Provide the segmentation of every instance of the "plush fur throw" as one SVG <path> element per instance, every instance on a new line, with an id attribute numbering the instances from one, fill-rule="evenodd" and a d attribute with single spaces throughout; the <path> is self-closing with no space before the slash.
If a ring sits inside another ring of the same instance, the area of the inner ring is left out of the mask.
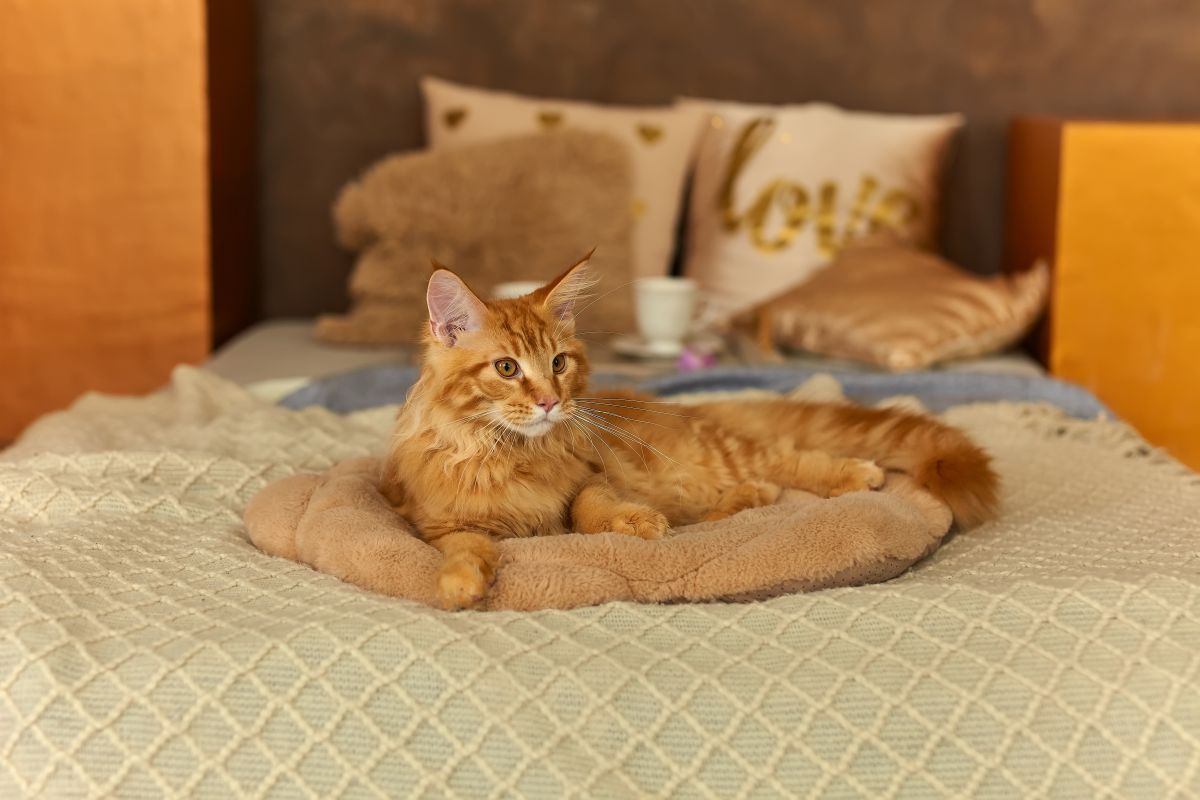
<path id="1" fill-rule="evenodd" d="M 632 329 L 631 168 L 627 145 L 606 134 L 566 131 L 525 136 L 442 151 L 389 156 L 344 188 L 334 207 L 334 222 L 340 243 L 360 253 L 348 287 L 354 304 L 349 314 L 323 316 L 316 332 L 324 341 L 360 344 L 414 343 L 426 320 L 424 294 L 433 259 L 443 262 L 484 293 L 500 282 L 515 280 L 546 280 L 596 247 L 593 263 L 602 279 L 593 292 L 595 303 L 580 320 L 583 330 L 622 331 Z"/>

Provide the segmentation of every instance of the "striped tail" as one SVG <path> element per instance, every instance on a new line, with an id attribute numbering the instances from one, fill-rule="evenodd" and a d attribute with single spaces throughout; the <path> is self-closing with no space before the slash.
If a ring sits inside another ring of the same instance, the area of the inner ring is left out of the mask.
<path id="1" fill-rule="evenodd" d="M 882 468 L 903 472 L 948 506 L 960 527 L 971 527 L 994 517 L 999 509 L 999 480 L 988 455 L 962 431 L 933 418 L 896 409 L 867 408 L 850 404 L 809 403 L 784 400 L 718 402 L 695 407 L 725 428 L 762 442 L 768 446 L 785 432 L 792 433 L 794 445 L 803 450 L 819 450 L 834 456 L 872 459 Z"/>
<path id="2" fill-rule="evenodd" d="M 911 435 L 892 453 L 883 457 L 879 463 L 886 468 L 895 465 L 911 477 L 920 485 L 949 506 L 959 527 L 972 527 L 995 517 L 999 506 L 999 482 L 988 455 L 959 430 L 930 421 L 931 426 Z"/>
<path id="3" fill-rule="evenodd" d="M 858 406 L 793 403 L 788 427 L 798 432 L 798 442 L 802 447 L 821 450 L 844 457 L 870 458 L 884 468 L 903 472 L 948 506 L 960 527 L 972 527 L 996 516 L 999 506 L 999 479 L 991 465 L 991 458 L 962 431 L 926 416 L 893 409 L 866 408 Z"/>

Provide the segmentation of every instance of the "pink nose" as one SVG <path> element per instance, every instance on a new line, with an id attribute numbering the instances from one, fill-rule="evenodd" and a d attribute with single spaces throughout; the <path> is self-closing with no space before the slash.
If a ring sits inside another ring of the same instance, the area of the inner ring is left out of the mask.
<path id="1" fill-rule="evenodd" d="M 559 404 L 559 398 L 552 395 L 537 400 L 536 404 L 544 410 L 547 415 Z"/>

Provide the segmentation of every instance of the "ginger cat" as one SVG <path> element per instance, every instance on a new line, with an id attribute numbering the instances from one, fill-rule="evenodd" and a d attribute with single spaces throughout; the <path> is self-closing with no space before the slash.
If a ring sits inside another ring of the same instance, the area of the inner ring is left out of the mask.
<path id="1" fill-rule="evenodd" d="M 987 455 L 958 430 L 927 417 L 899 411 L 775 400 L 678 405 L 626 391 L 587 392 L 589 368 L 584 345 L 574 334 L 575 305 L 589 285 L 586 258 L 537 291 L 519 299 L 483 302 L 454 273 L 439 267 L 428 283 L 429 326 L 421 375 L 400 412 L 381 480 L 381 491 L 444 556 L 438 580 L 439 599 L 447 609 L 469 608 L 481 602 L 496 572 L 498 538 L 566 533 L 614 532 L 651 539 L 663 537 L 671 527 L 715 519 L 775 501 L 784 488 L 798 488 L 828 497 L 882 486 L 885 469 L 905 472 L 950 506 L 959 525 L 973 525 L 993 515 L 997 504 L 997 480 Z"/>

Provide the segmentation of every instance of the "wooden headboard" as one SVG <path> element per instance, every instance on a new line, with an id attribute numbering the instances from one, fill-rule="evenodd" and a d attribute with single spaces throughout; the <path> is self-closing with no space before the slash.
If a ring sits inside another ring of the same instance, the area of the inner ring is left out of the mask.
<path id="1" fill-rule="evenodd" d="M 969 119 L 948 176 L 942 246 L 951 257 L 976 271 L 996 271 L 1002 263 L 1006 125 L 1017 113 L 1156 118 L 1200 116 L 1200 95 L 1193 86 L 1200 69 L 1200 4 L 1160 0 L 1120 4 L 1105 0 L 882 0 L 838 2 L 818 0 L 258 0 L 261 307 L 266 316 L 309 315 L 343 305 L 350 258 L 333 245 L 328 208 L 339 187 L 381 155 L 422 146 L 418 77 L 424 74 L 529 94 L 631 104 L 665 103 L 677 95 L 778 103 L 823 100 L 858 109 L 901 112 L 963 111 Z"/>

